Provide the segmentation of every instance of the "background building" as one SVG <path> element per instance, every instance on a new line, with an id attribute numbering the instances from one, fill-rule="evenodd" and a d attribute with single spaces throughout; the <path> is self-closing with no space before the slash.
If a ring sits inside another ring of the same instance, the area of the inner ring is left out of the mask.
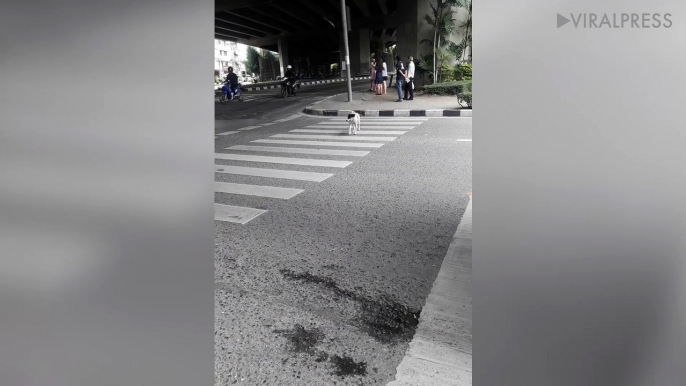
<path id="1" fill-rule="evenodd" d="M 247 46 L 243 44 L 219 39 L 215 39 L 214 48 L 214 69 L 215 75 L 223 76 L 227 74 L 227 69 L 230 65 L 234 68 L 234 72 L 238 73 L 245 68 L 244 62 L 247 60 Z"/>

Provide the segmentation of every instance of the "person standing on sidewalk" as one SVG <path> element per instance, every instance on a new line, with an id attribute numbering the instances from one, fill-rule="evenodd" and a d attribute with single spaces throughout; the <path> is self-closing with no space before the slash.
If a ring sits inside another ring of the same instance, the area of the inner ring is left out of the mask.
<path id="1" fill-rule="evenodd" d="M 370 65 L 370 90 L 368 91 L 376 91 L 375 88 L 376 66 L 376 62 L 374 58 L 373 58 Z"/>
<path id="2" fill-rule="evenodd" d="M 404 81 L 407 75 L 400 56 L 396 56 L 396 85 L 398 94 L 398 98 L 397 102 L 403 102 L 403 96 L 402 94 Z"/>
<path id="3" fill-rule="evenodd" d="M 382 77 L 383 68 L 381 63 L 377 63 L 375 74 L 375 87 L 376 95 L 382 95 L 382 91 L 383 75 Z"/>
<path id="4" fill-rule="evenodd" d="M 382 76 L 383 80 L 382 85 L 382 94 L 384 94 L 385 95 L 387 91 L 387 87 L 386 82 L 388 79 L 388 74 L 386 60 L 385 62 L 385 57 L 382 57 Z"/>
<path id="5" fill-rule="evenodd" d="M 413 62 L 413 58 L 411 55 L 408 62 L 407 79 L 405 84 L 404 99 L 407 100 L 413 100 L 413 81 L 415 69 L 415 66 Z M 409 93 L 409 99 L 408 96 L 408 91 Z"/>

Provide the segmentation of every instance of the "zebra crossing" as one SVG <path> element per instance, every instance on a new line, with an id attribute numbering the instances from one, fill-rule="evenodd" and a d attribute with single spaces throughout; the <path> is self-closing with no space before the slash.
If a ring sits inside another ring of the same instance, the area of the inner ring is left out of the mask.
<path id="1" fill-rule="evenodd" d="M 285 134 L 273 134 L 266 138 L 252 140 L 249 144 L 230 146 L 215 154 L 215 176 L 247 176 L 255 178 L 256 184 L 250 184 L 215 181 L 215 193 L 219 194 L 221 203 L 215 202 L 215 221 L 244 225 L 256 218 L 269 212 L 269 208 L 253 208 L 236 205 L 234 201 L 240 196 L 252 196 L 278 200 L 289 200 L 304 192 L 305 188 L 293 187 L 293 181 L 307 183 L 320 183 L 335 176 L 336 170 L 342 170 L 370 153 L 420 125 L 430 118 L 361 117 L 361 131 L 356 135 L 348 135 L 348 125 L 344 118 L 333 117 L 301 128 L 294 129 Z M 297 165 L 299 170 L 282 169 L 278 165 Z M 280 186 L 280 181 L 290 180 L 288 187 Z M 317 168 L 314 170 L 300 170 L 304 168 Z M 316 157 L 326 155 L 326 159 Z"/>

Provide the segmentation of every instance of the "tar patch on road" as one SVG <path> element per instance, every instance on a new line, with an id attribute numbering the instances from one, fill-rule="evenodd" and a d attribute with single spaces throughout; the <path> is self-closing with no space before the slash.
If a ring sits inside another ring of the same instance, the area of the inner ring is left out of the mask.
<path id="1" fill-rule="evenodd" d="M 293 330 L 275 330 L 272 332 L 280 334 L 288 339 L 291 344 L 293 351 L 297 353 L 306 353 L 312 355 L 316 354 L 315 346 L 324 338 L 324 334 L 320 330 L 315 328 L 310 330 L 305 329 L 302 325 L 296 324 Z"/>
<path id="2" fill-rule="evenodd" d="M 320 363 L 329 360 L 334 368 L 334 374 L 340 377 L 355 376 L 353 375 L 367 376 L 367 362 L 355 362 L 353 358 L 346 356 L 341 357 L 337 355 L 330 356 L 328 353 L 319 350 L 315 347 L 325 336 L 319 329 L 315 328 L 309 330 L 305 329 L 302 325 L 296 324 L 292 330 L 274 330 L 273 332 L 281 335 L 288 339 L 291 347 L 291 351 L 295 353 L 304 353 L 309 355 L 315 357 L 314 361 Z M 281 362 L 285 363 L 287 359 L 285 359 Z"/>
<path id="3" fill-rule="evenodd" d="M 300 273 L 295 273 L 287 269 L 283 269 L 279 271 L 287 278 L 321 286 L 334 292 L 340 296 L 344 296 L 355 301 L 359 304 L 361 312 L 358 322 L 365 331 L 372 337 L 383 343 L 390 343 L 409 342 L 413 337 L 419 321 L 420 311 L 413 310 L 406 306 L 394 301 L 388 296 L 383 296 L 377 300 L 340 288 L 333 279 L 313 275 L 308 272 Z"/>
<path id="4" fill-rule="evenodd" d="M 335 355 L 331 358 L 331 363 L 335 366 L 336 370 L 336 375 L 341 376 L 345 376 L 358 375 L 363 376 L 367 375 L 367 364 L 364 362 L 356 362 L 351 358 L 346 356 L 342 357 Z"/>

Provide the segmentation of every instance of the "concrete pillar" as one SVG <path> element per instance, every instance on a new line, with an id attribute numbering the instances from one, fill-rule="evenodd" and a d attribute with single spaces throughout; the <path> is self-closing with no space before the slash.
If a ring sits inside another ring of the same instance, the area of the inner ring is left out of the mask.
<path id="1" fill-rule="evenodd" d="M 289 64 L 288 59 L 288 49 L 287 42 L 282 39 L 278 40 L 279 61 L 280 73 L 282 77 L 285 75 L 285 67 Z"/>
<path id="2" fill-rule="evenodd" d="M 396 53 L 400 56 L 407 67 L 407 62 L 410 55 L 416 59 L 420 57 L 421 49 L 419 42 L 426 37 L 420 37 L 418 33 L 425 23 L 424 18 L 425 13 L 420 12 L 420 8 L 424 6 L 430 11 L 428 4 L 428 0 L 398 0 L 398 7 L 404 11 L 399 16 L 398 24 L 396 34 Z M 418 76 L 418 70 L 416 69 L 415 81 L 416 85 L 422 85 L 422 79 Z"/>
<path id="3" fill-rule="evenodd" d="M 368 69 L 370 65 L 370 30 L 365 28 L 359 28 L 359 51 L 360 65 L 360 69 L 359 73 L 367 73 Z"/>
<path id="4" fill-rule="evenodd" d="M 353 26 L 352 30 L 348 35 L 350 58 L 352 76 L 359 74 L 366 73 L 370 62 L 370 33 L 369 29 Z"/>
<path id="5" fill-rule="evenodd" d="M 360 54 L 360 39 L 356 28 L 352 28 L 354 29 L 348 33 L 348 39 L 350 59 L 351 69 L 351 73 L 353 77 L 360 72 L 361 57 Z"/>

